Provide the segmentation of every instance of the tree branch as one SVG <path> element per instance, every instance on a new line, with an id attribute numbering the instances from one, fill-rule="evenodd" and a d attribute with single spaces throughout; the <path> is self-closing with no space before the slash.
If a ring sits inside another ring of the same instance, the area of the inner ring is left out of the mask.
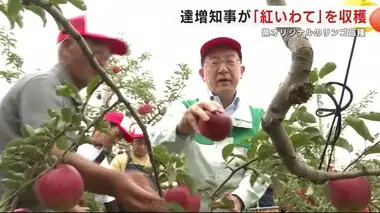
<path id="1" fill-rule="evenodd" d="M 130 112 L 133 118 L 134 118 L 144 134 L 144 138 L 147 143 L 149 156 L 152 163 L 152 167 L 155 178 L 156 183 L 159 194 L 162 198 L 162 191 L 158 179 L 158 174 L 157 169 L 154 163 L 151 144 L 147 131 L 146 127 L 141 120 L 133 108 L 129 101 L 125 98 L 121 92 L 108 76 L 101 66 L 99 64 L 95 58 L 93 53 L 88 46 L 84 39 L 78 32 L 61 13 L 57 8 L 48 1 L 42 0 L 24 0 L 23 3 L 27 5 L 30 4 L 34 4 L 42 8 L 48 12 L 56 21 L 58 23 L 62 26 L 66 33 L 70 34 L 73 39 L 75 39 L 78 44 L 81 48 L 84 54 L 88 59 L 90 64 L 95 71 L 99 74 L 102 79 L 113 91 L 118 98 L 126 107 Z"/>
<path id="2" fill-rule="evenodd" d="M 300 28 L 276 28 L 280 33 L 285 44 L 292 53 L 292 62 L 290 70 L 285 80 L 280 86 L 270 104 L 262 120 L 262 128 L 268 133 L 279 156 L 289 171 L 297 176 L 307 179 L 315 183 L 323 184 L 328 180 L 346 179 L 361 176 L 380 175 L 380 170 L 372 170 L 348 172 L 326 172 L 317 170 L 303 163 L 297 159 L 297 155 L 286 131 L 281 124 L 292 105 L 306 103 L 311 96 L 313 88 L 308 81 L 308 77 L 310 73 L 313 61 L 313 50 L 311 45 L 305 35 L 301 33 Z M 267 0 L 267 5 L 280 6 L 286 6 L 285 0 Z M 283 33 L 285 31 L 288 33 Z"/>

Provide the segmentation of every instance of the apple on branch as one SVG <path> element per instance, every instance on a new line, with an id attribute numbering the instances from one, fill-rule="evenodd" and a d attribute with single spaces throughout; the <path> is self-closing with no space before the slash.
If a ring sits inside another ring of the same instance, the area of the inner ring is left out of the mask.
<path id="1" fill-rule="evenodd" d="M 37 198 L 41 203 L 47 207 L 57 211 L 66 211 L 70 209 L 79 204 L 82 198 L 84 189 L 84 185 L 83 180 L 80 174 L 76 168 L 70 165 L 66 164 L 60 164 L 55 168 L 47 172 L 37 179 L 35 185 L 35 191 Z"/>

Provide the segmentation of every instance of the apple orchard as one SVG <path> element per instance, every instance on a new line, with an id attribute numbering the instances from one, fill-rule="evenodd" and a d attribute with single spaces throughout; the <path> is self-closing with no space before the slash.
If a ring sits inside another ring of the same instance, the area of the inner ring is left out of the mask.
<path id="1" fill-rule="evenodd" d="M 365 160 L 365 156 L 380 153 L 380 139 L 367 128 L 367 122 L 380 122 L 380 112 L 366 112 L 366 108 L 376 94 L 374 90 L 360 100 L 356 100 L 342 113 L 341 133 L 336 142 L 328 139 L 328 133 L 323 131 L 321 122 L 328 120 L 319 118 L 307 109 L 306 104 L 312 96 L 318 99 L 329 94 L 334 95 L 336 90 L 341 88 L 328 83 L 328 77 L 337 67 L 332 61 L 319 68 L 312 68 L 313 52 L 308 40 L 301 37 L 282 37 L 292 53 L 292 66 L 288 77 L 282 83 L 265 113 L 262 123 L 262 129 L 255 137 L 246 139 L 246 143 L 252 144 L 246 157 L 233 154 L 234 144 L 225 146 L 222 154 L 228 165 L 228 158 L 240 158 L 244 163 L 231 169 L 231 175 L 241 169 L 252 171 L 251 180 L 255 181 L 258 174 L 266 172 L 271 176 L 271 186 L 275 192 L 275 203 L 286 211 L 317 211 L 321 212 L 352 211 L 357 212 L 380 211 L 380 182 L 377 176 L 380 175 L 380 165 L 378 160 Z M 182 98 L 182 91 L 192 71 L 184 64 L 178 65 L 178 69 L 165 83 L 164 98 L 158 98 L 153 94 L 157 92 L 150 72 L 142 70 L 144 63 L 151 56 L 147 53 L 135 58 L 130 55 L 112 58 L 107 69 L 94 66 L 98 74 L 81 93 L 74 85 L 58 86 L 57 95 L 74 97 L 81 104 L 79 112 L 66 108 L 59 111 L 49 110 L 50 119 L 42 127 L 35 129 L 26 125 L 22 130 L 22 137 L 10 141 L 1 155 L 0 166 L 6 174 L 2 182 L 9 191 L 2 195 L 0 206 L 3 211 L 25 212 L 27 210 L 13 209 L 8 201 L 15 198 L 24 188 L 33 187 L 38 199 L 47 206 L 58 211 L 66 210 L 78 204 L 83 195 L 83 181 L 78 171 L 47 152 L 54 143 L 61 149 L 73 151 L 81 144 L 91 142 L 90 135 L 94 129 L 106 131 L 107 125 L 102 119 L 103 115 L 110 110 L 121 111 L 134 118 L 145 131 L 144 124 L 153 125 L 161 119 L 170 103 Z M 167 206 L 170 210 L 197 212 L 199 208 L 198 184 L 188 175 L 184 166 L 185 158 L 168 152 L 163 146 L 148 146 L 153 168 L 145 168 L 154 171 L 159 183 L 158 190 L 163 190 L 163 197 L 167 202 Z M 53 16 L 59 25 L 76 38 L 79 35 L 65 20 L 59 11 L 60 4 L 68 2 L 82 10 L 87 10 L 83 0 L 52 1 L 34 0 L 12 0 L 6 4 L 0 3 L 0 9 L 8 18 L 12 27 L 23 27 L 22 14 L 26 9 L 38 15 L 45 24 L 47 15 Z M 22 58 L 15 53 L 16 41 L 11 31 L 3 27 L 0 32 L 1 51 L 8 64 L 0 73 L 1 78 L 11 84 L 22 75 Z M 354 159 L 347 168 L 334 168 L 334 156 L 329 166 L 328 160 L 335 147 L 353 152 L 350 139 L 343 136 L 345 128 L 351 128 L 370 144 L 367 148 Z M 228 116 L 210 113 L 211 119 L 207 122 L 199 122 L 201 134 L 217 141 L 226 137 L 231 129 L 231 120 Z M 215 185 L 215 191 L 208 195 L 213 199 L 209 210 L 217 208 L 232 209 L 231 202 L 224 198 L 225 184 Z M 92 194 L 85 192 L 85 205 L 92 211 L 102 211 L 102 207 L 95 202 Z M 78 131 L 76 143 L 69 147 L 65 135 L 65 131 Z M 84 40 L 80 38 L 78 42 L 85 53 L 92 55 Z M 284 5 L 282 0 L 267 0 L 268 5 Z M 67 186 L 65 191 L 59 191 L 63 177 Z M 102 103 L 101 107 L 90 105 L 94 99 Z M 126 142 L 120 142 L 119 148 L 129 148 Z M 321 154 L 326 155 L 321 161 Z"/>

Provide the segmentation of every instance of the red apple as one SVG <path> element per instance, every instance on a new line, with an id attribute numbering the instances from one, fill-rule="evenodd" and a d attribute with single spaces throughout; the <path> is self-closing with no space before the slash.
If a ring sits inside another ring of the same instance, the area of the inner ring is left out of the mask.
<path id="1" fill-rule="evenodd" d="M 182 206 L 182 208 L 191 212 L 199 212 L 201 200 L 199 195 L 195 194 L 196 195 L 191 195 L 190 191 L 186 185 L 179 185 L 181 186 L 174 187 L 169 189 L 165 191 L 164 197 L 163 197 L 165 201 L 169 202 L 176 203 Z"/>
<path id="2" fill-rule="evenodd" d="M 347 179 L 333 181 L 329 181 L 327 185 L 327 194 L 328 198 L 331 203 L 337 210 L 342 211 L 353 211 L 357 212 L 362 210 L 366 208 L 369 204 L 371 200 L 371 187 L 366 177 L 359 177 L 355 178 Z"/>
<path id="3" fill-rule="evenodd" d="M 140 106 L 137 110 L 137 112 L 141 115 L 147 114 L 152 112 L 152 106 L 149 104 L 144 104 Z"/>
<path id="4" fill-rule="evenodd" d="M 83 180 L 80 174 L 76 168 L 70 165 L 66 164 L 60 164 L 58 167 L 48 172 L 41 177 L 36 181 L 35 188 L 36 195 L 39 201 L 44 205 L 54 210 L 59 211 L 66 211 L 72 208 L 78 204 L 82 198 L 83 194 L 84 186 Z"/>
<path id="5" fill-rule="evenodd" d="M 300 188 L 302 189 L 297 189 L 296 191 L 296 195 L 301 196 L 301 195 L 305 195 L 305 194 L 307 190 L 306 188 Z"/>
<path id="6" fill-rule="evenodd" d="M 31 213 L 32 211 L 28 209 L 24 208 L 19 208 L 12 211 L 12 212 L 27 213 Z"/>
<path id="7" fill-rule="evenodd" d="M 120 67 L 116 66 L 112 67 L 112 72 L 115 73 L 119 73 L 120 71 Z"/>
<path id="8" fill-rule="evenodd" d="M 201 197 L 197 194 L 194 195 L 188 198 L 188 202 L 187 203 L 184 207 L 184 209 L 188 210 L 190 212 L 199 212 L 200 210 L 201 201 Z"/>
<path id="9" fill-rule="evenodd" d="M 208 112 L 209 111 L 205 112 L 207 113 L 210 119 L 208 121 L 204 121 L 201 119 L 199 119 L 198 124 L 199 129 L 201 134 L 206 137 L 214 141 L 221 141 L 228 137 L 232 129 L 232 122 L 231 118 L 227 115 L 217 112 Z"/>

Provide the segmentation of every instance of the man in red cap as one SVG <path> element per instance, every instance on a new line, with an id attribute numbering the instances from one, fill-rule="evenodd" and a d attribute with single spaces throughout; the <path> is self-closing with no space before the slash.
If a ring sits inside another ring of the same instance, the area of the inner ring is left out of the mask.
<path id="1" fill-rule="evenodd" d="M 94 131 L 92 138 L 92 144 L 86 144 L 80 145 L 77 149 L 77 153 L 81 155 L 89 160 L 94 162 L 106 168 L 111 169 L 110 163 L 112 156 L 112 147 L 118 142 L 123 139 L 128 142 L 132 142 L 132 136 L 127 130 L 132 125 L 131 119 L 126 116 L 122 113 L 118 112 L 110 112 L 105 115 L 104 119 L 108 124 L 109 129 L 108 134 L 98 131 Z M 118 212 L 118 205 L 115 198 L 107 195 L 103 195 L 95 194 L 95 200 L 100 204 L 104 205 L 106 212 Z"/>
<path id="2" fill-rule="evenodd" d="M 231 143 L 235 145 L 233 153 L 245 156 L 250 146 L 245 143 L 246 139 L 255 136 L 260 129 L 261 118 L 263 114 L 263 109 L 254 107 L 247 103 L 237 90 L 238 84 L 246 69 L 242 64 L 242 53 L 240 43 L 233 39 L 226 37 L 219 37 L 208 41 L 201 47 L 200 54 L 201 67 L 198 73 L 207 86 L 208 91 L 197 96 L 193 99 L 183 100 L 173 103 L 168 109 L 161 121 L 155 126 L 152 141 L 154 145 L 163 144 L 171 151 L 184 154 L 189 175 L 197 181 L 203 183 L 203 189 L 210 193 L 202 193 L 201 212 L 209 211 L 209 194 L 231 174 L 230 167 L 242 162 L 237 158 L 227 160 L 230 166 L 226 168 L 226 161 L 222 155 L 222 151 L 225 146 Z M 266 174 L 260 174 L 255 183 L 251 184 L 251 174 L 247 171 L 239 170 L 229 181 L 229 188 L 234 189 L 226 191 L 228 198 L 234 202 L 234 212 L 239 212 L 254 207 L 264 195 L 266 204 L 260 201 L 260 206 L 273 206 L 272 192 L 267 190 L 270 183 L 270 176 Z M 229 136 L 225 140 L 216 142 L 202 135 L 197 123 L 200 119 L 206 121 L 210 119 L 206 111 L 224 113 L 230 116 L 233 124 L 233 128 Z"/>
<path id="3" fill-rule="evenodd" d="M 0 108 L 0 151 L 2 151 L 7 143 L 13 139 L 21 136 L 21 127 L 25 125 L 29 125 L 36 128 L 39 127 L 48 120 L 48 109 L 57 110 L 70 107 L 74 108 L 78 105 L 73 98 L 60 96 L 56 94 L 56 86 L 71 84 L 76 85 L 79 89 L 83 89 L 96 74 L 80 47 L 74 39 L 64 32 L 60 32 L 58 38 L 59 47 L 58 50 L 58 63 L 49 70 L 44 72 L 28 73 L 19 79 L 8 92 L 3 99 Z M 151 187 L 148 180 L 143 175 L 136 173 L 123 173 L 104 168 L 92 162 L 90 162 L 76 153 L 68 153 L 65 157 L 66 162 L 76 167 L 81 174 L 84 181 L 86 190 L 94 193 L 110 195 L 116 198 L 118 202 L 132 209 L 143 211 L 156 211 L 162 205 L 162 199 L 155 193 L 151 192 Z M 98 61 L 101 66 L 105 66 L 112 55 L 123 55 L 127 53 L 128 47 L 126 43 L 121 40 L 104 36 L 96 33 L 90 32 L 87 26 L 86 16 L 79 16 L 69 20 L 84 38 L 94 54 L 94 58 Z M 37 212 L 46 211 L 52 211 L 47 208 L 38 202 L 34 194 L 33 190 L 28 190 L 18 196 L 18 201 L 16 207 L 27 208 Z M 60 150 L 55 147 L 52 151 L 57 157 L 63 156 L 64 150 Z M 3 178 L 3 172 L 0 171 L 0 178 Z M 1 185 L 0 192 L 3 193 L 3 186 Z M 75 137 L 74 132 L 72 137 Z"/>

